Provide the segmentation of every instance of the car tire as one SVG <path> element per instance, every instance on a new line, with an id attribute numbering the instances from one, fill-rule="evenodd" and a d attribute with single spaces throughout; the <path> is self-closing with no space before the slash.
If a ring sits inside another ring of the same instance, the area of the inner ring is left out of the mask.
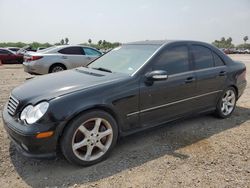
<path id="1" fill-rule="evenodd" d="M 86 112 L 80 115 L 71 121 L 67 126 L 61 138 L 62 138 L 60 144 L 62 153 L 67 160 L 71 163 L 84 166 L 87 166 L 95 164 L 105 159 L 110 153 L 112 149 L 115 145 L 117 141 L 118 133 L 118 129 L 117 124 L 115 120 L 111 115 L 104 111 L 98 110 L 94 110 L 92 111 Z"/>
<path id="2" fill-rule="evenodd" d="M 59 72 L 67 69 L 66 68 L 64 65 L 60 64 L 55 64 L 51 66 L 49 70 L 49 73 L 52 73 Z"/>
<path id="3" fill-rule="evenodd" d="M 226 118 L 230 117 L 234 110 L 236 106 L 237 96 L 236 90 L 232 87 L 230 87 L 223 91 L 222 95 L 221 95 L 216 107 L 216 111 L 215 113 L 217 117 L 222 118 Z"/>

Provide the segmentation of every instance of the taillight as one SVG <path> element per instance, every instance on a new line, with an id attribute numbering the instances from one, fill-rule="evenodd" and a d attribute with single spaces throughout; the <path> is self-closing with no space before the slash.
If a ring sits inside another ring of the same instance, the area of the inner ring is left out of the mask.
<path id="1" fill-rule="evenodd" d="M 26 57 L 25 59 L 27 62 L 32 61 L 38 60 L 44 57 L 42 56 L 29 56 L 31 57 Z"/>

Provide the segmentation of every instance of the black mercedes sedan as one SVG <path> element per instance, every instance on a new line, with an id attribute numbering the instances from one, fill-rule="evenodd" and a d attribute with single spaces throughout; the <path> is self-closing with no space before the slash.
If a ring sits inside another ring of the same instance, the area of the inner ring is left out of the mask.
<path id="1" fill-rule="evenodd" d="M 23 154 L 30 157 L 41 158 L 54 157 L 59 150 L 71 164 L 88 165 L 94 164 L 106 158 L 116 143 L 119 137 L 198 113 L 213 112 L 220 118 L 228 118 L 234 111 L 237 99 L 241 96 L 246 86 L 246 66 L 242 63 L 234 61 L 218 49 L 206 43 L 191 41 L 144 41 L 125 44 L 104 55 L 87 66 L 43 76 L 27 81 L 13 90 L 8 101 L 3 110 L 3 120 L 9 136 Z"/>

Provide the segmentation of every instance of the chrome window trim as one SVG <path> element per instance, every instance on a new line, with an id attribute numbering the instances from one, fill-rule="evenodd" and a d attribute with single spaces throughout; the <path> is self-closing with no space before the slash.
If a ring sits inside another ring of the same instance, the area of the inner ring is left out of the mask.
<path id="1" fill-rule="evenodd" d="M 204 69 L 192 70 L 179 73 L 168 75 L 168 77 L 173 77 L 181 75 L 184 75 L 190 73 L 203 72 L 204 71 L 211 70 L 219 68 L 226 67 L 224 64 L 223 66 L 219 66 L 206 68 Z"/>
<path id="2" fill-rule="evenodd" d="M 127 117 L 137 114 L 153 110 L 168 106 L 182 102 L 183 102 L 197 98 L 213 94 L 218 93 L 224 91 L 222 90 L 219 90 L 215 91 L 199 95 L 192 97 L 191 97 L 184 99 L 180 100 L 165 104 L 149 108 L 135 112 L 127 114 Z"/>
<path id="3" fill-rule="evenodd" d="M 192 73 L 200 72 L 208 70 L 215 69 L 219 68 L 226 67 L 225 65 L 223 66 L 219 66 L 215 67 L 205 68 L 206 69 L 193 70 L 182 72 L 169 75 L 168 74 L 168 78 L 169 78 L 173 77 L 187 74 Z"/>

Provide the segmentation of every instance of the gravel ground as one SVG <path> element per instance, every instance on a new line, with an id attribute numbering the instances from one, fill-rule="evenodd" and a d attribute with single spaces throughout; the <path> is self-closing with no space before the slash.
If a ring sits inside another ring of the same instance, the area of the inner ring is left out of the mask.
<path id="1" fill-rule="evenodd" d="M 210 115 L 204 115 L 183 120 L 121 139 L 110 156 L 107 160 L 91 167 L 79 167 L 71 165 L 61 157 L 54 160 L 35 160 L 26 158 L 20 155 L 10 142 L 4 129 L 3 128 L 2 117 L 0 117 L 0 187 L 108 187 L 214 187 L 250 187 L 250 87 L 248 83 L 247 89 L 238 102 L 237 107 L 231 118 L 225 120 L 217 119 Z M 5 65 L 0 67 L 0 113 L 9 95 L 10 91 L 16 86 L 32 76 L 25 73 L 20 65 Z M 244 61 L 249 71 L 250 69 L 250 55 L 232 55 L 232 59 Z M 248 71 L 247 78 L 250 84 L 250 74 Z"/>

